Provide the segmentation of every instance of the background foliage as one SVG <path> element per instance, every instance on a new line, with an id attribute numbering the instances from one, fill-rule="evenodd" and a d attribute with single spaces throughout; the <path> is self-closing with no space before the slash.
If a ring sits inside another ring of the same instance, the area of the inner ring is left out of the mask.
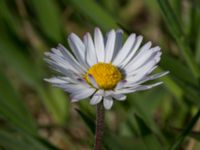
<path id="1" fill-rule="evenodd" d="M 159 150 L 172 149 L 195 150 L 200 149 L 200 122 L 198 119 L 200 114 L 198 111 L 200 104 L 200 1 L 196 0 L 112 0 L 38 0 L 0 0 L 0 118 L 0 150 L 24 150 L 28 148 L 30 150 L 56 150 L 60 149 L 67 150 L 86 150 L 92 149 L 94 141 L 95 108 L 89 105 L 87 100 L 74 104 L 69 103 L 67 95 L 58 89 L 52 87 L 43 81 L 43 77 L 49 77 L 53 74 L 43 60 L 44 52 L 55 46 L 60 42 L 67 46 L 66 35 L 73 32 L 81 36 L 88 31 L 93 32 L 94 27 L 98 26 L 105 32 L 113 28 L 121 28 L 125 30 L 127 35 L 132 32 L 144 35 L 146 41 L 152 40 L 155 45 L 161 45 L 163 53 L 160 67 L 155 71 L 169 70 L 170 74 L 162 79 L 165 83 L 161 86 L 148 91 L 131 94 L 125 102 L 115 103 L 113 109 L 106 112 L 106 128 L 104 142 L 104 150 Z"/>

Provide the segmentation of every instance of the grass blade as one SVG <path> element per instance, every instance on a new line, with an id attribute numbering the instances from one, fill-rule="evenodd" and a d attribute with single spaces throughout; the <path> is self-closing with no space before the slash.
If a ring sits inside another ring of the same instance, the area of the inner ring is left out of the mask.
<path id="1" fill-rule="evenodd" d="M 18 19 L 17 16 L 15 16 L 11 13 L 7 4 L 5 0 L 0 0 L 0 7 L 1 5 L 0 13 L 0 17 L 3 19 L 0 21 L 4 20 L 10 28 L 10 29 L 16 33 L 19 33 L 19 30 L 20 24 Z"/>
<path id="2" fill-rule="evenodd" d="M 147 109 L 146 106 L 149 106 L 150 106 L 150 104 L 148 105 L 147 102 L 151 98 L 154 100 L 156 100 L 156 97 L 157 96 L 159 97 L 158 95 L 152 94 L 156 92 L 157 91 L 155 91 L 151 93 L 151 96 L 149 94 L 149 96 L 145 95 L 145 93 L 142 94 L 140 93 L 135 94 L 137 93 L 132 94 L 128 97 L 128 101 L 130 101 L 132 106 L 132 110 L 131 113 L 137 114 L 139 116 L 145 121 L 145 124 L 148 124 L 149 128 L 159 137 L 161 141 L 165 144 L 167 143 L 165 138 L 155 123 L 153 119 L 152 121 L 153 114 L 150 109 Z M 162 99 L 162 96 L 164 96 L 164 93 L 163 95 L 158 99 Z M 153 96 L 155 96 L 155 97 L 152 97 Z M 149 92 L 151 92 L 150 90 Z"/>
<path id="3" fill-rule="evenodd" d="M 156 137 L 152 132 L 151 130 L 145 123 L 138 115 L 135 115 L 136 121 L 137 121 L 141 136 L 142 136 L 144 142 L 147 149 L 150 150 L 155 150 L 155 149 L 157 150 L 162 149 L 161 146 L 161 145 Z"/>
<path id="4" fill-rule="evenodd" d="M 56 1 L 52 0 L 41 0 L 43 1 L 36 0 L 32 0 L 28 3 L 33 7 L 36 14 L 38 18 L 40 25 L 41 28 L 49 38 L 54 41 L 59 42 L 62 40 L 62 35 L 61 28 L 62 30 L 61 21 L 61 15 L 60 15 L 58 6 L 56 5 Z"/>
<path id="5" fill-rule="evenodd" d="M 3 148 L 11 150 L 23 150 L 27 149 L 32 150 L 58 150 L 58 149 L 50 145 L 44 144 L 38 140 L 27 134 L 22 132 L 11 132 L 13 133 L 6 131 L 0 131 L 0 144 Z"/>
<path id="6" fill-rule="evenodd" d="M 198 85 L 195 78 L 193 76 L 191 72 L 189 71 L 188 70 L 181 62 L 174 58 L 168 55 L 162 55 L 163 59 L 161 60 L 160 64 L 163 69 L 168 70 L 170 71 L 170 75 L 172 75 L 172 76 L 177 78 L 191 85 L 198 86 Z M 183 75 L 184 73 L 184 77 Z"/>
<path id="7" fill-rule="evenodd" d="M 173 143 L 171 147 L 170 146 L 169 150 L 175 150 L 179 149 L 179 147 L 184 140 L 186 136 L 190 133 L 195 124 L 198 120 L 200 116 L 200 110 L 198 110 L 198 111 L 192 119 L 191 121 L 183 132 L 180 134 L 175 142 L 176 143 Z"/>
<path id="8" fill-rule="evenodd" d="M 170 1 L 164 0 L 158 0 L 158 3 L 162 12 L 167 25 L 173 37 L 174 35 L 175 39 L 180 38 L 182 38 L 184 35 L 183 30 L 181 26 L 180 22 L 174 12 L 169 2 Z"/>
<path id="9" fill-rule="evenodd" d="M 200 71 L 197 65 L 194 60 L 187 42 L 182 28 L 179 22 L 179 21 L 170 5 L 168 0 L 158 0 L 158 3 L 162 12 L 166 23 L 169 30 L 170 30 L 171 34 L 175 39 L 177 43 L 183 54 L 183 56 L 191 70 L 194 76 L 198 79 L 200 76 Z"/>
<path id="10" fill-rule="evenodd" d="M 200 23 L 200 2 L 196 0 L 196 1 L 193 2 L 194 8 L 195 9 L 191 11 L 194 11 L 194 21 L 195 19 L 193 27 L 194 25 L 196 32 L 196 39 L 193 39 L 196 41 L 195 46 L 195 57 L 196 61 L 200 66 L 200 27 L 199 29 Z"/>
<path id="11" fill-rule="evenodd" d="M 54 119 L 58 123 L 62 123 L 66 120 L 68 108 L 67 109 L 68 104 L 67 103 L 66 98 L 62 92 L 52 92 L 52 90 L 46 89 L 44 88 L 43 83 L 44 83 L 43 78 L 44 70 L 40 68 L 40 69 L 37 68 L 35 64 L 30 62 L 29 60 L 29 56 L 25 54 L 24 54 L 22 50 L 26 51 L 27 50 L 23 46 L 19 46 L 13 39 L 11 35 L 8 34 L 10 33 L 5 31 L 7 31 L 5 26 L 1 26 L 5 28 L 0 28 L 0 32 L 2 36 L 0 38 L 0 56 L 10 67 L 14 68 L 15 72 L 20 76 L 22 80 L 30 86 L 37 91 L 37 92 L 39 96 L 43 101 L 47 109 L 52 115 Z M 42 72 L 40 71 L 38 70 L 42 70 Z"/>
<path id="12" fill-rule="evenodd" d="M 85 113 L 82 111 L 78 109 L 76 109 L 76 110 L 85 123 L 91 131 L 94 135 L 95 133 L 95 124 L 94 120 Z"/>
<path id="13" fill-rule="evenodd" d="M 95 1 L 91 0 L 82 0 L 82 2 L 81 2 L 78 0 L 70 0 L 70 2 L 76 9 L 78 11 L 83 14 L 83 15 L 88 17 L 88 18 L 94 22 L 94 24 L 99 26 L 105 31 L 106 31 L 112 28 L 118 28 L 118 27 L 115 20 L 109 15 L 105 12 L 105 10 L 100 7 Z M 96 13 L 91 13 L 94 12 Z M 67 3 L 67 0 L 66 1 Z"/>
<path id="14" fill-rule="evenodd" d="M 16 126 L 29 133 L 33 135 L 37 135 L 37 131 L 35 123 L 33 119 L 28 111 L 23 104 L 23 101 L 21 101 L 15 91 L 7 78 L 0 72 L 0 107 L 0 114 L 12 125 Z"/>

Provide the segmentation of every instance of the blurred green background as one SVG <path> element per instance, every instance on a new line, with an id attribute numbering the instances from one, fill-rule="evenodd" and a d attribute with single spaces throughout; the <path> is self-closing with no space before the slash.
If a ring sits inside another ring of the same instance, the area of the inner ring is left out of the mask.
<path id="1" fill-rule="evenodd" d="M 95 107 L 89 105 L 88 100 L 84 100 L 79 103 L 70 103 L 66 93 L 44 82 L 43 78 L 55 75 L 47 66 L 43 59 L 45 51 L 49 51 L 51 47 L 56 47 L 59 42 L 67 46 L 66 37 L 69 33 L 73 32 L 81 36 L 86 32 L 93 32 L 94 27 L 99 26 L 104 33 L 113 28 L 123 28 L 127 35 L 133 32 L 144 35 L 144 41 L 153 41 L 154 45 L 161 45 L 163 53 L 159 68 L 155 71 L 169 70 L 171 74 L 159 80 L 165 81 L 163 85 L 155 88 L 148 91 L 131 94 L 125 102 L 116 102 L 111 110 L 106 112 L 106 126 L 104 140 L 104 150 L 163 150 L 167 149 L 196 150 L 200 150 L 200 121 L 198 121 L 199 114 L 194 117 L 200 106 L 200 21 L 200 0 L 148 0 L 0 0 L 0 150 L 89 150 L 93 148 L 94 138 Z"/>

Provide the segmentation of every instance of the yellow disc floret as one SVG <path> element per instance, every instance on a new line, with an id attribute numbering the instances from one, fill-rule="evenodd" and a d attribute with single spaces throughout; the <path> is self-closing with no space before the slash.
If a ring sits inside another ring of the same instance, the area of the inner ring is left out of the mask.
<path id="1" fill-rule="evenodd" d="M 100 89 L 108 90 L 113 89 L 122 78 L 122 74 L 120 72 L 117 67 L 114 66 L 110 63 L 98 63 L 94 65 L 88 70 L 88 71 L 85 77 L 86 77 L 87 82 L 90 83 L 88 76 L 88 75 L 92 75 Z"/>

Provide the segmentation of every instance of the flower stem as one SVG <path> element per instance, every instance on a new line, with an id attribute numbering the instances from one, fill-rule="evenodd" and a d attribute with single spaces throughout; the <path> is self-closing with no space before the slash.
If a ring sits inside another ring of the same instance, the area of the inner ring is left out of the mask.
<path id="1" fill-rule="evenodd" d="M 102 144 L 103 135 L 104 125 L 104 112 L 105 114 L 103 103 L 99 103 L 98 105 L 97 103 L 96 114 L 96 128 L 95 143 L 94 150 L 101 150 Z"/>

